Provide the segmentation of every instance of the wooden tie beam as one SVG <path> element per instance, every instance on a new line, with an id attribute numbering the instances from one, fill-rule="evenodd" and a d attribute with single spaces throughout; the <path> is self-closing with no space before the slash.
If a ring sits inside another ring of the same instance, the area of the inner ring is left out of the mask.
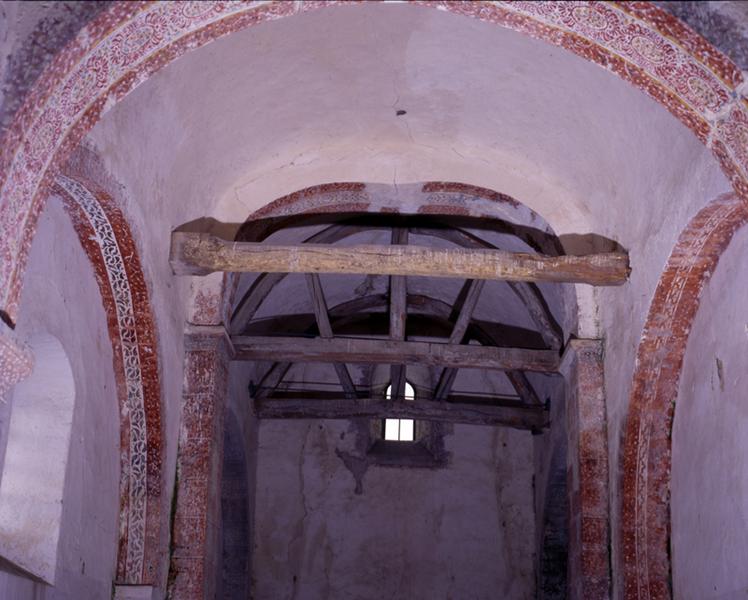
<path id="1" fill-rule="evenodd" d="M 342 419 L 365 418 L 377 419 L 392 418 L 409 419 L 474 425 L 505 426 L 526 430 L 539 431 L 548 425 L 548 412 L 540 405 L 496 406 L 476 404 L 456 404 L 418 400 L 403 402 L 370 398 L 354 400 L 301 398 L 297 399 L 256 399 L 254 403 L 256 416 L 261 419 Z"/>
<path id="2" fill-rule="evenodd" d="M 558 351 L 451 344 L 444 343 L 351 338 L 317 338 L 262 336 L 231 336 L 236 360 L 253 361 L 267 361 L 372 364 L 416 364 L 432 366 L 512 371 L 558 372 L 560 360 Z"/>
<path id="3" fill-rule="evenodd" d="M 334 273 L 443 277 L 470 279 L 495 279 L 515 281 L 585 283 L 593 285 L 620 285 L 626 282 L 629 272 L 628 255 L 624 253 L 607 253 L 582 256 L 550 256 L 538 254 L 514 253 L 493 249 L 437 248 L 405 245 L 337 247 L 323 244 L 305 244 L 287 246 L 259 243 L 226 241 L 211 234 L 173 231 L 171 241 L 170 263 L 176 275 L 205 275 L 217 271 L 239 272 Z"/>

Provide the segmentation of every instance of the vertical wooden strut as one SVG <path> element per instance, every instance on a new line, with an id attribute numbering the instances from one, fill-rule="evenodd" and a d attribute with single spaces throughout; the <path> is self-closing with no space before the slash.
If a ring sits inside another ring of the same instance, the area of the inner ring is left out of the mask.
<path id="1" fill-rule="evenodd" d="M 479 299 L 485 280 L 468 280 L 465 285 L 468 289 L 465 299 L 449 339 L 449 343 L 456 344 L 462 343 L 474 311 Z M 449 394 L 457 373 L 457 368 L 447 368 L 442 371 L 441 376 L 434 394 L 434 400 L 439 401 L 444 401 Z"/>
<path id="2" fill-rule="evenodd" d="M 329 318 L 328 309 L 326 302 L 319 275 L 316 273 L 308 273 L 305 276 L 314 307 L 314 311 L 320 337 L 329 339 L 333 337 L 333 332 Z M 333 365 L 347 398 L 355 400 L 357 396 L 355 386 L 345 364 L 336 362 Z"/>
<path id="3" fill-rule="evenodd" d="M 390 275 L 390 327 L 389 331 L 390 339 L 398 341 L 405 341 L 405 334 L 407 299 L 407 284 L 405 276 L 397 275 Z M 392 400 L 397 401 L 403 400 L 405 394 L 406 372 L 405 364 L 391 365 Z M 404 227 L 395 227 L 392 231 L 392 245 L 408 245 L 408 229 Z"/>

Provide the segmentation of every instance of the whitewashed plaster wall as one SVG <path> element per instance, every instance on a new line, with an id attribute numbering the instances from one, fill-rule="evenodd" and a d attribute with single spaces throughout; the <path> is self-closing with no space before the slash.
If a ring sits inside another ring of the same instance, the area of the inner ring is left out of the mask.
<path id="1" fill-rule="evenodd" d="M 730 187 L 709 151 L 665 109 L 616 76 L 564 50 L 490 24 L 419 7 L 396 4 L 334 7 L 264 24 L 225 38 L 184 56 L 149 80 L 107 114 L 88 137 L 114 175 L 125 184 L 132 200 L 127 210 L 148 245 L 143 254 L 156 280 L 169 282 L 167 230 L 204 215 L 235 222 L 276 198 L 311 185 L 333 181 L 399 183 L 438 180 L 466 182 L 510 194 L 540 214 L 559 235 L 593 232 L 616 240 L 631 252 L 632 280 L 623 287 L 595 292 L 580 285 L 583 308 L 580 335 L 606 338 L 606 375 L 612 496 L 617 499 L 619 454 L 637 343 L 657 280 L 680 231 L 700 207 Z M 184 301 L 184 281 L 154 291 L 172 309 Z M 613 506 L 613 553 L 618 551 L 618 506 Z"/>
<path id="2" fill-rule="evenodd" d="M 36 332 L 46 332 L 56 337 L 64 348 L 73 371 L 76 394 L 70 450 L 67 460 L 56 580 L 54 588 L 0 571 L 0 598 L 18 600 L 99 600 L 110 596 L 114 575 L 119 507 L 119 411 L 113 372 L 111 344 L 108 337 L 106 320 L 93 271 L 67 215 L 57 201 L 50 203 L 40 218 L 38 234 L 34 241 L 25 278 L 20 314 L 16 331 L 21 339 L 30 339 Z"/>
<path id="3" fill-rule="evenodd" d="M 748 594 L 748 572 L 745 567 L 745 557 L 748 553 L 748 405 L 745 391 L 748 383 L 748 272 L 745 257 L 748 250 L 748 229 L 744 228 L 736 234 L 706 288 L 689 338 L 676 405 L 673 433 L 671 486 L 673 579 L 675 597 L 684 600 L 722 600 L 742 598 Z"/>
<path id="4" fill-rule="evenodd" d="M 355 479 L 335 451 L 355 453 L 357 428 L 347 421 L 288 420 L 259 422 L 253 563 L 254 594 L 257 600 L 276 598 L 420 598 L 527 599 L 534 598 L 535 534 L 533 503 L 533 442 L 530 432 L 498 428 L 455 425 L 443 440 L 451 456 L 448 466 L 440 469 L 368 466 L 363 478 L 361 495 L 355 494 Z M 325 380 L 326 374 L 315 364 L 294 369 L 292 380 Z"/>

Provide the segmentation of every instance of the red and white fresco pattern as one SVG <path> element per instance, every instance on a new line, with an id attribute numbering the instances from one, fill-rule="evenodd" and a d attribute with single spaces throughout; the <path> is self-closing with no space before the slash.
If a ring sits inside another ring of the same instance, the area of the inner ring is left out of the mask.
<path id="1" fill-rule="evenodd" d="M 45 71 L 12 124 L 0 150 L 0 182 L 2 189 L 0 220 L 0 307 L 12 321 L 17 311 L 21 277 L 46 185 L 52 182 L 47 170 L 58 165 L 105 111 L 152 74 L 184 53 L 229 33 L 266 21 L 339 3 L 335 1 L 274 2 L 238 1 L 156 2 L 120 2 L 87 26 Z M 744 77 L 731 62 L 668 14 L 645 2 L 611 4 L 595 2 L 472 2 L 421 0 L 419 4 L 495 23 L 563 47 L 618 74 L 660 101 L 706 143 L 719 145 L 718 158 L 740 194 L 748 197 L 748 159 L 742 141 L 745 136 L 739 124 L 748 114 L 748 106 L 736 91 Z"/>
<path id="2" fill-rule="evenodd" d="M 0 401 L 3 401 L 4 394 L 19 382 L 26 378 L 31 374 L 34 364 L 34 359 L 32 350 L 16 339 L 13 333 L 8 326 L 0 321 Z"/>
<path id="3" fill-rule="evenodd" d="M 122 432 L 129 438 L 124 440 L 123 475 L 126 479 L 127 497 L 121 502 L 126 513 L 121 519 L 126 530 L 123 537 L 126 541 L 125 556 L 119 561 L 124 563 L 124 572 L 119 575 L 127 583 L 140 583 L 143 577 L 146 543 L 146 520 L 148 500 L 148 421 L 146 413 L 144 370 L 142 364 L 143 340 L 139 339 L 137 318 L 143 307 L 135 307 L 129 276 L 114 227 L 96 196 L 80 182 L 59 174 L 56 180 L 56 188 L 63 193 L 66 202 L 72 201 L 81 210 L 72 215 L 77 230 L 87 236 L 86 248 L 100 279 L 105 277 L 106 281 L 99 281 L 100 286 L 106 286 L 106 295 L 110 302 L 104 302 L 110 322 L 116 328 L 109 333 L 113 339 L 118 385 L 123 393 L 121 397 L 123 418 L 126 422 Z M 88 223 L 84 230 L 75 218 L 82 214 Z M 148 353 L 155 357 L 155 348 Z"/>
<path id="4" fill-rule="evenodd" d="M 118 2 L 85 28 L 71 44 L 61 52 L 41 76 L 5 135 L 0 151 L 0 308 L 8 321 L 15 321 L 22 275 L 39 212 L 57 168 L 107 109 L 155 72 L 187 52 L 228 34 L 265 21 L 340 3 L 333 0 L 259 2 L 235 1 L 159 2 Z M 746 88 L 743 76 L 729 60 L 672 16 L 647 2 L 465 2 L 442 0 L 419 0 L 418 4 L 491 22 L 566 49 L 615 73 L 660 102 L 711 148 L 741 199 L 748 201 L 748 104 L 743 94 Z M 637 549 L 645 549 L 637 536 Z"/>
<path id="5" fill-rule="evenodd" d="M 625 598 L 660 600 L 670 597 L 670 550 L 669 545 L 670 519 L 669 510 L 671 451 L 671 434 L 682 366 L 692 324 L 699 307 L 702 292 L 736 231 L 748 224 L 748 208 L 743 200 L 732 194 L 726 194 L 714 200 L 700 211 L 683 231 L 669 258 L 654 295 L 638 350 L 629 407 L 629 413 L 623 451 L 623 488 L 622 529 L 625 576 Z"/>

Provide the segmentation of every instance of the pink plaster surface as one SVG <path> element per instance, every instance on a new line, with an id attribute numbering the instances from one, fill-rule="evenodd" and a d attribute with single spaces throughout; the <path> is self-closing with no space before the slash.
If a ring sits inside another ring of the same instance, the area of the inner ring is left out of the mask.
<path id="1" fill-rule="evenodd" d="M 25 280 L 23 304 L 15 333 L 19 340 L 33 340 L 38 333 L 51 334 L 61 342 L 71 366 L 75 384 L 75 397 L 69 451 L 65 458 L 64 487 L 57 567 L 54 589 L 0 572 L 0 598 L 12 600 L 39 597 L 54 600 L 98 599 L 109 596 L 115 578 L 119 515 L 120 478 L 119 415 L 112 349 L 107 330 L 107 316 L 102 305 L 95 275 L 68 216 L 58 200 L 49 203 L 40 220 L 40 235 L 35 240 Z M 48 468 L 56 468 L 64 457 L 57 457 Z M 38 530 L 44 530 L 40 519 L 35 525 Z"/>
<path id="2" fill-rule="evenodd" d="M 748 554 L 748 405 L 746 398 L 748 343 L 748 272 L 745 261 L 748 244 L 748 227 L 737 232 L 702 293 L 701 307 L 694 320 L 683 360 L 683 371 L 677 391 L 672 439 L 671 538 L 673 596 L 684 600 L 742 598 L 748 593 L 748 572 L 745 568 L 745 558 Z"/>
<path id="3" fill-rule="evenodd" d="M 671 565 L 669 552 L 670 536 L 670 503 L 671 431 L 674 407 L 683 371 L 684 354 L 692 332 L 691 327 L 699 308 L 702 292 L 734 234 L 748 222 L 748 212 L 742 200 L 733 194 L 725 194 L 715 199 L 698 213 L 684 230 L 672 252 L 656 290 L 638 350 L 622 459 L 622 547 L 626 598 L 664 599 L 670 597 Z"/>
<path id="4" fill-rule="evenodd" d="M 0 181 L 3 187 L 0 209 L 0 309 L 15 321 L 22 273 L 38 215 L 53 172 L 102 114 L 148 77 L 180 55 L 228 33 L 261 22 L 331 4 L 327 2 L 290 3 L 119 3 L 85 30 L 42 77 L 5 138 L 0 155 Z M 696 35 L 657 8 L 641 2 L 615 4 L 546 2 L 487 3 L 423 2 L 429 6 L 498 24 L 565 48 L 616 73 L 662 103 L 713 151 L 738 194 L 746 197 L 746 142 L 748 138 L 746 104 L 736 89 L 744 82 L 733 65 Z"/>
<path id="5" fill-rule="evenodd" d="M 182 54 L 223 35 L 261 22 L 336 3 L 248 2 L 120 3 L 97 19 L 48 67 L 10 128 L 0 154 L 2 201 L 0 208 L 0 284 L 2 309 L 12 321 L 16 312 L 22 271 L 46 188 L 51 183 L 47 170 L 55 168 L 108 108 L 155 72 Z M 656 29 L 676 20 L 655 8 L 641 6 L 628 12 L 613 4 L 549 2 L 466 3 L 442 1 L 421 4 L 495 23 L 564 47 L 581 56 L 609 68 L 661 102 L 709 145 L 719 140 L 725 151 L 718 156 L 738 193 L 746 194 L 748 165 L 740 143 L 748 133 L 741 121 L 747 109 L 734 89 L 742 83 L 742 75 L 716 51 L 705 52 L 707 45 L 687 29 L 679 29 L 685 43 L 676 43 Z"/>

